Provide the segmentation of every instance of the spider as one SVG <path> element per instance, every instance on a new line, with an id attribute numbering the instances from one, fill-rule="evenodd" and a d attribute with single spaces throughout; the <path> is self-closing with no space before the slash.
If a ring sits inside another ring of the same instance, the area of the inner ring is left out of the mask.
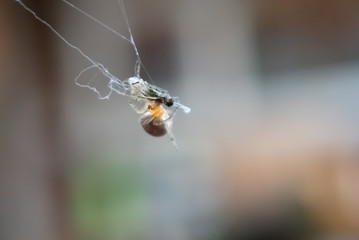
<path id="1" fill-rule="evenodd" d="M 190 113 L 190 108 L 180 104 L 177 97 L 171 97 L 167 91 L 151 84 L 138 77 L 132 77 L 124 82 L 128 90 L 126 93 L 130 98 L 130 105 L 138 114 L 142 114 L 140 120 L 141 125 L 147 133 L 155 137 L 160 137 L 168 134 L 172 143 L 177 149 L 177 145 L 172 130 L 173 117 L 174 117 L 178 109 L 182 109 L 186 113 Z"/>

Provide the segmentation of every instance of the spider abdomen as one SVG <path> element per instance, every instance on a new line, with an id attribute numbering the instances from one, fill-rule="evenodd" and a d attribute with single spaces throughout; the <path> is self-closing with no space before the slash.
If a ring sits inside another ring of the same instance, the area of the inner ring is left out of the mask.
<path id="1" fill-rule="evenodd" d="M 166 123 L 162 119 L 152 115 L 151 113 L 147 112 L 146 113 L 142 115 L 140 119 L 141 125 L 146 132 L 152 136 L 157 137 L 159 137 L 164 136 L 167 132 L 166 127 Z"/>

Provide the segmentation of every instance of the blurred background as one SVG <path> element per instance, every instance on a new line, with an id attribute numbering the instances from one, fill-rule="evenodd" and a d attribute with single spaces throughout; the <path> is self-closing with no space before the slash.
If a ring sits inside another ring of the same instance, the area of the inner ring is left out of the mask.
<path id="1" fill-rule="evenodd" d="M 126 97 L 113 94 L 109 100 L 99 100 L 91 90 L 75 86 L 74 78 L 90 63 L 22 8 L 15 0 L 0 1 L 0 239 L 9 240 L 114 240 L 289 240 L 293 239 L 344 240 L 359 239 L 359 14 L 359 1 L 347 0 L 125 0 L 127 13 L 142 60 L 157 85 L 180 97 L 182 103 L 193 109 L 188 115 L 181 112 L 176 115 L 173 128 L 180 150 L 176 151 L 167 137 L 155 138 L 145 134 L 138 121 L 138 116 L 131 108 Z M 115 75 L 122 79 L 131 78 L 136 58 L 132 46 L 59 0 L 23 0 L 66 38 L 95 60 L 102 63 Z M 129 36 L 117 0 L 71 0 L 71 2 L 124 35 Z"/>

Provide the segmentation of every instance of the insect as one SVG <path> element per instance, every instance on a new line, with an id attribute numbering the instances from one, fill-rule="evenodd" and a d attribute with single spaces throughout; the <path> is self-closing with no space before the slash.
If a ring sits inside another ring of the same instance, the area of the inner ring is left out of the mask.
<path id="1" fill-rule="evenodd" d="M 182 109 L 186 113 L 190 113 L 190 108 L 180 104 L 177 97 L 171 97 L 169 93 L 165 90 L 149 83 L 138 77 L 132 77 L 123 83 L 125 83 L 127 90 L 126 95 L 130 97 L 130 105 L 138 114 L 142 114 L 140 118 L 140 123 L 145 131 L 149 134 L 155 137 L 165 136 L 166 132 L 169 136 L 171 141 L 177 149 L 177 145 L 172 130 L 173 119 L 178 109 Z"/>

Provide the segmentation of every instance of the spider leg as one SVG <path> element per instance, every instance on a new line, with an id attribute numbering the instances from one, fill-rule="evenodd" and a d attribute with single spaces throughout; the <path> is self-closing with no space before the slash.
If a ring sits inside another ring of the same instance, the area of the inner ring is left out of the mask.
<path id="1" fill-rule="evenodd" d="M 177 144 L 174 136 L 171 129 L 172 125 L 172 123 L 170 122 L 166 122 L 166 129 L 167 133 L 169 136 L 172 143 L 176 149 L 177 150 L 178 150 L 178 146 Z"/>
<path id="2" fill-rule="evenodd" d="M 178 108 L 178 106 L 176 106 L 176 107 L 172 114 L 170 115 L 172 116 L 170 116 L 166 119 L 163 121 L 167 122 L 173 119 L 173 118 L 177 112 Z"/>
<path id="3" fill-rule="evenodd" d="M 132 101 L 134 100 L 129 100 L 129 103 L 132 108 L 133 108 L 136 113 L 141 114 L 142 114 L 148 109 L 147 104 L 146 105 L 145 103 L 143 107 L 139 107 Z"/>

